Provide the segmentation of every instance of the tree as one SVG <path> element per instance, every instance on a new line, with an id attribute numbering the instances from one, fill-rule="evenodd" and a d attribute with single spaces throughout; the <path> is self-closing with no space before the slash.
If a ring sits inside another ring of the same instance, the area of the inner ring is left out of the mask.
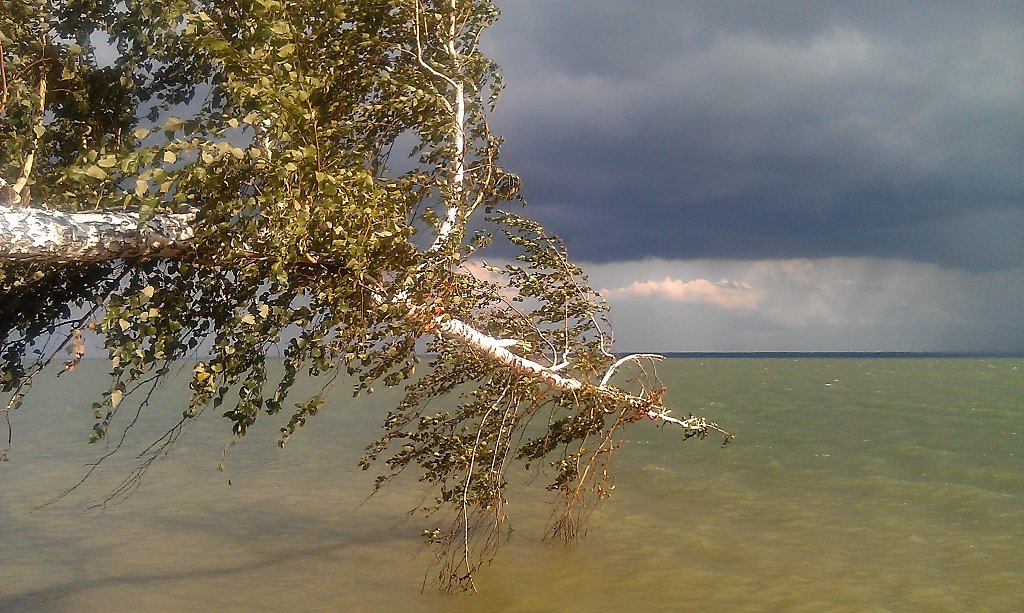
<path id="1" fill-rule="evenodd" d="M 84 334 L 102 338 L 111 364 L 110 388 L 95 404 L 94 441 L 106 438 L 128 404 L 141 411 L 174 362 L 193 361 L 189 398 L 177 427 L 166 434 L 113 496 L 124 494 L 185 425 L 211 408 L 223 414 L 239 438 L 263 415 L 282 415 L 281 446 L 322 407 L 328 387 L 350 374 L 357 393 L 372 393 L 374 383 L 405 387 L 405 398 L 384 420 L 382 437 L 367 448 L 363 468 L 382 467 L 378 488 L 410 466 L 437 489 L 433 511 L 450 511 L 450 528 L 424 534 L 446 554 L 438 575 L 443 587 L 472 587 L 472 572 L 495 550 L 501 535 L 506 470 L 511 462 L 546 463 L 562 509 L 551 527 L 552 538 L 573 539 L 589 506 L 587 498 L 607 496 L 609 475 L 604 469 L 625 424 L 647 418 L 679 426 L 685 438 L 723 430 L 701 417 L 674 418 L 663 404 L 664 388 L 643 364 L 659 356 L 614 356 L 604 304 L 555 236 L 501 204 L 518 201 L 519 178 L 499 164 L 500 138 L 489 131 L 486 117 L 502 88 L 501 72 L 479 49 L 477 41 L 499 12 L 486 0 L 233 0 L 0 0 L 0 267 L 3 412 L 8 420 L 44 367 L 69 348 L 64 370 L 72 370 L 85 353 Z M 515 262 L 499 268 L 481 264 L 480 253 L 497 237 L 518 251 Z M 324 382 L 322 393 L 287 404 L 290 388 L 304 372 Z M 267 350 L 282 346 L 283 372 L 271 377 Z M 630 385 L 612 382 L 627 365 L 641 374 Z M 425 373 L 413 376 L 423 354 L 430 356 Z M 410 147 L 412 154 L 390 159 L 395 148 Z M 534 415 L 545 425 L 530 429 Z"/>

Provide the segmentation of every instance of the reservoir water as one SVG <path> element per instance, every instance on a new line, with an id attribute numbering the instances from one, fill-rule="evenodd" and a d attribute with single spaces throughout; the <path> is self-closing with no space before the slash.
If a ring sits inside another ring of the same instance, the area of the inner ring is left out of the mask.
<path id="1" fill-rule="evenodd" d="M 99 511 L 89 509 L 133 469 L 133 455 L 172 425 L 182 409 L 181 385 L 162 388 L 130 431 L 124 449 L 101 466 L 81 489 L 54 506 L 35 508 L 76 481 L 107 448 L 86 443 L 92 423 L 90 405 L 106 386 L 102 361 L 86 362 L 71 376 L 41 378 L 24 407 L 12 414 L 15 444 L 0 471 L 0 611 L 186 611 L 190 610 L 411 611 L 713 611 L 1019 611 L 1024 609 L 1024 360 L 1017 358 L 699 358 L 671 359 L 659 366 L 674 412 L 707 414 L 738 436 L 725 450 L 713 440 L 682 442 L 676 433 L 644 421 L 631 427 L 613 464 L 618 488 L 591 516 L 587 537 L 569 549 L 541 542 L 552 501 L 540 482 L 509 491 L 512 537 L 477 577 L 478 594 L 446 595 L 421 584 L 431 557 L 419 538 L 431 520 L 406 514 L 424 495 L 414 476 L 367 500 L 375 473 L 359 471 L 355 463 L 397 395 L 385 392 L 354 401 L 342 391 L 282 450 L 275 447 L 278 423 L 262 423 L 229 451 L 224 472 L 216 470 L 231 433 L 213 410 L 188 431 L 128 499 Z"/>

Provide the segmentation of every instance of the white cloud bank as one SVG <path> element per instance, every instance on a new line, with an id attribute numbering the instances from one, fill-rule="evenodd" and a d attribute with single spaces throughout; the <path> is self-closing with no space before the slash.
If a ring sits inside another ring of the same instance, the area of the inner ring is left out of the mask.
<path id="1" fill-rule="evenodd" d="M 756 310 L 763 294 L 746 283 L 734 282 L 724 278 L 716 282 L 712 282 L 706 279 L 697 279 L 685 281 L 667 276 L 662 280 L 636 281 L 625 287 L 613 289 L 604 289 L 600 291 L 608 300 L 638 297 L 658 297 L 679 302 L 712 304 L 730 310 Z"/>
<path id="2" fill-rule="evenodd" d="M 1024 351 L 1024 320 L 1020 305 L 1024 303 L 1024 270 L 975 273 L 904 260 L 861 257 L 856 258 L 738 261 L 698 260 L 651 260 L 585 265 L 593 286 L 601 288 L 612 307 L 618 347 L 623 350 L 700 351 Z"/>

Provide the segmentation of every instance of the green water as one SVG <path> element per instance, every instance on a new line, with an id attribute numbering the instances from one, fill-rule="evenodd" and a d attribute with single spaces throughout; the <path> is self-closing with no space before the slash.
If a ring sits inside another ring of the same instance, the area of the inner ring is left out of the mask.
<path id="1" fill-rule="evenodd" d="M 615 462 L 618 489 L 592 516 L 588 537 L 569 550 L 540 542 L 549 507 L 544 491 L 517 492 L 509 508 L 514 534 L 495 562 L 478 575 L 479 594 L 450 596 L 419 590 L 430 555 L 419 550 L 419 532 L 431 522 L 404 515 L 422 496 L 415 483 L 393 488 L 363 504 L 373 476 L 354 467 L 363 445 L 376 435 L 376 417 L 392 398 L 382 395 L 355 404 L 340 397 L 283 451 L 273 445 L 276 427 L 267 424 L 230 451 L 226 473 L 216 471 L 228 429 L 213 418 L 191 430 L 128 501 L 99 513 L 85 510 L 131 468 L 130 453 L 119 454 L 87 484 L 83 494 L 37 512 L 32 508 L 75 481 L 100 449 L 83 444 L 92 422 L 88 404 L 102 387 L 101 364 L 93 362 L 71 376 L 37 385 L 33 402 L 14 414 L 15 448 L 0 469 L 0 611 L 339 610 L 624 611 L 628 610 L 1017 611 L 1024 609 L 1024 360 L 1020 359 L 676 359 L 658 369 L 671 390 L 676 412 L 699 411 L 714 417 L 739 437 L 724 451 L 713 441 L 686 441 L 647 422 L 633 426 Z M 131 449 L 150 441 L 181 412 L 171 390 L 166 390 L 128 438 Z"/>

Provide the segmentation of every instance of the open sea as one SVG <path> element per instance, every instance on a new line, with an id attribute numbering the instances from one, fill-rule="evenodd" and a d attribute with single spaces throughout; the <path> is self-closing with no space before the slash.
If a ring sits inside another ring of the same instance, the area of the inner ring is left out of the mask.
<path id="1" fill-rule="evenodd" d="M 105 463 L 82 488 L 55 506 L 35 508 L 77 481 L 105 447 L 86 444 L 92 423 L 90 404 L 105 388 L 105 363 L 92 360 L 60 380 L 46 372 L 24 407 L 13 413 L 14 447 L 0 469 L 0 611 L 1024 611 L 1024 359 L 1017 357 L 788 356 L 678 357 L 658 365 L 676 415 L 702 412 L 738 436 L 725 450 L 718 438 L 682 442 L 677 433 L 646 421 L 632 425 L 614 462 L 617 488 L 590 518 L 588 536 L 570 548 L 541 542 L 552 501 L 540 482 L 509 491 L 512 534 L 495 561 L 476 576 L 479 593 L 447 595 L 421 585 L 430 560 L 419 535 L 432 521 L 406 514 L 424 495 L 414 475 L 367 500 L 375 473 L 359 471 L 356 462 L 398 394 L 386 391 L 353 401 L 343 389 L 282 451 L 275 444 L 280 421 L 262 418 L 246 438 L 230 449 L 224 473 L 217 470 L 231 431 L 211 409 L 147 475 L 141 488 L 123 502 L 100 511 L 88 509 L 132 470 L 134 456 L 180 417 L 184 384 L 163 387 L 130 432 L 124 449 Z"/>

